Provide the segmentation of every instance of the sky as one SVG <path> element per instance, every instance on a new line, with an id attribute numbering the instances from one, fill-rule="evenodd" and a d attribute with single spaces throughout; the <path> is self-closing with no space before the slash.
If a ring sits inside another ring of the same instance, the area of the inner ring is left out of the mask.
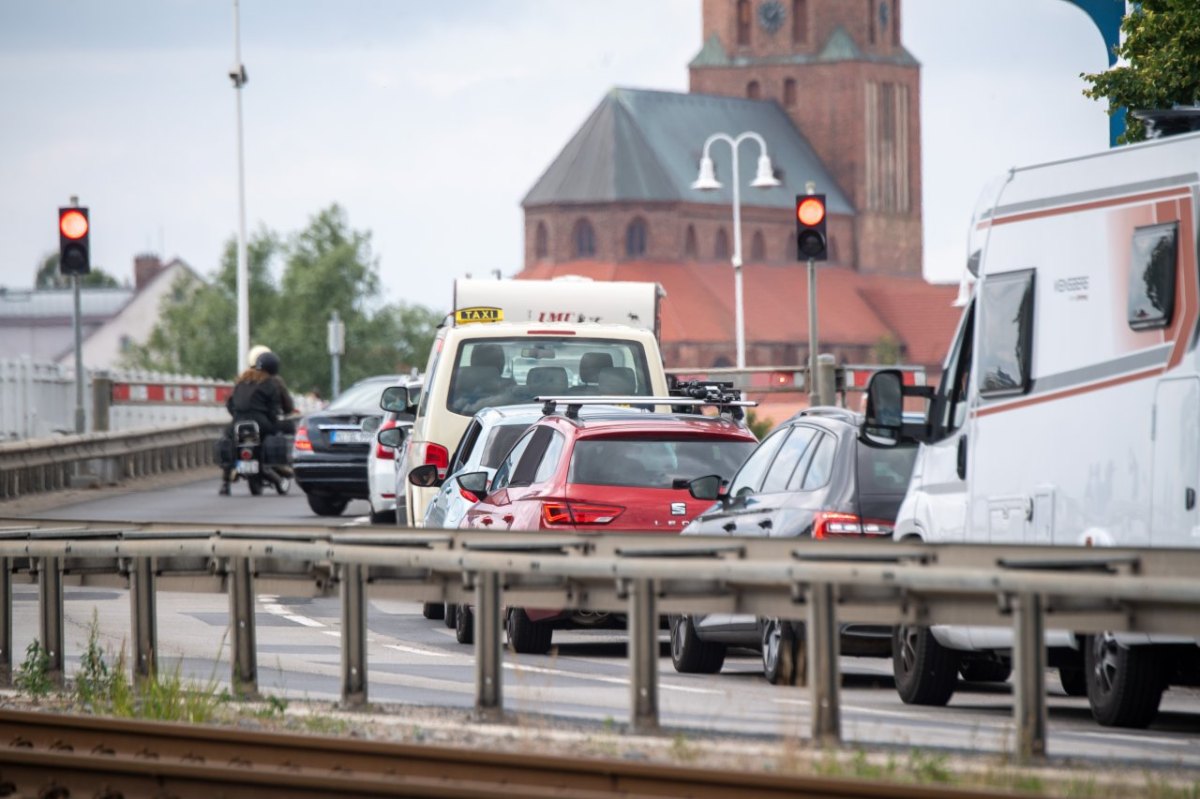
<path id="1" fill-rule="evenodd" d="M 417 302 L 447 311 L 454 277 L 519 272 L 523 258 L 521 199 L 612 86 L 687 91 L 687 64 L 701 47 L 700 0 L 323 0 L 241 0 L 241 49 L 249 80 L 243 91 L 247 227 L 291 234 L 332 202 L 343 206 L 354 229 L 370 231 L 387 301 Z M 210 275 L 237 226 L 236 99 L 228 74 L 233 63 L 233 7 L 229 0 L 57 0 L 49 2 L 0 2 L 0 287 L 29 287 L 40 261 L 56 249 L 56 209 L 75 194 L 90 209 L 92 262 L 123 280 L 131 277 L 133 257 L 143 251 L 181 259 Z M 1101 36 L 1082 11 L 1064 0 L 902 0 L 904 44 L 922 64 L 924 271 L 930 280 L 957 281 L 964 263 L 968 222 L 984 184 L 1011 167 L 1105 149 L 1109 145 L 1105 105 L 1083 97 L 1079 73 L 1102 71 L 1108 65 Z"/>

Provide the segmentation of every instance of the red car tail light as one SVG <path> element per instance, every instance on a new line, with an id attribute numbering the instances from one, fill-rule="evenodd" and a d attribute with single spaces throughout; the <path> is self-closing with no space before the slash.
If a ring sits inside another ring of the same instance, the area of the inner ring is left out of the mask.
<path id="1" fill-rule="evenodd" d="M 439 477 L 445 479 L 448 470 L 450 453 L 446 447 L 432 442 L 424 442 L 413 446 L 417 448 L 414 454 L 421 464 L 428 465 L 435 465 L 438 469 Z"/>
<path id="2" fill-rule="evenodd" d="M 601 525 L 610 523 L 618 517 L 625 509 L 619 506 L 606 505 L 587 503 L 572 503 L 553 501 L 543 502 L 542 509 L 542 520 L 548 526 L 571 524 L 580 525 Z"/>
<path id="3" fill-rule="evenodd" d="M 310 440 L 307 428 L 304 426 L 299 426 L 296 432 L 293 446 L 295 451 L 312 451 L 312 444 Z"/>
<path id="4" fill-rule="evenodd" d="M 394 460 L 396 456 L 396 450 L 382 446 L 376 440 L 375 449 L 375 454 L 377 459 L 386 460 Z M 390 429 L 397 427 L 396 421 L 392 420 L 385 420 L 380 426 L 379 431 Z"/>
<path id="5" fill-rule="evenodd" d="M 879 520 L 862 520 L 858 515 L 838 512 L 820 511 L 814 515 L 813 539 L 868 536 L 875 537 L 890 537 L 894 529 L 893 523 Z"/>

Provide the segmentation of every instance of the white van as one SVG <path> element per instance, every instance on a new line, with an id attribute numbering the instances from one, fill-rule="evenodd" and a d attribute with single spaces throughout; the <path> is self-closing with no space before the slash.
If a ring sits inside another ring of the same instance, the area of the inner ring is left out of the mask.
<path id="1" fill-rule="evenodd" d="M 626 325 L 503 322 L 501 309 L 459 309 L 454 325 L 439 328 L 430 357 L 407 452 L 409 469 L 425 464 L 437 464 L 443 478 L 451 456 L 474 414 L 482 408 L 528 403 L 540 395 L 667 396 L 668 385 L 657 340 L 650 330 Z M 410 483 L 407 490 L 407 519 L 409 526 L 420 526 L 429 501 L 436 495 L 438 488 L 419 488 Z"/>
<path id="2" fill-rule="evenodd" d="M 896 523 L 896 539 L 1014 544 L 1192 548 L 1200 545 L 1200 354 L 1196 347 L 1200 306 L 1196 235 L 1200 202 L 1200 135 L 1185 135 L 1012 171 L 985 193 L 971 225 L 969 266 L 974 283 L 938 389 L 933 393 L 910 488 Z M 1094 717 L 1106 725 L 1144 726 L 1153 719 L 1165 686 L 1200 678 L 1200 649 L 1193 640 L 1129 635 L 1076 635 L 1066 630 L 1047 633 L 1048 656 L 1069 695 L 1088 695 Z M 898 630 L 893 642 L 896 685 L 906 703 L 945 704 L 953 693 L 958 672 L 968 679 L 1007 679 L 1012 642 L 1010 628 L 913 628 Z"/>

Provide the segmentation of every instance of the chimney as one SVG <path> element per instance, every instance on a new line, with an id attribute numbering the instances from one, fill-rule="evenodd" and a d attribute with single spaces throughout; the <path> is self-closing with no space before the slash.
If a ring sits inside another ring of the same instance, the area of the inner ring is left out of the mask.
<path id="1" fill-rule="evenodd" d="M 135 291 L 139 291 L 155 277 L 163 268 L 162 262 L 158 255 L 150 253 L 135 255 L 134 262 Z"/>

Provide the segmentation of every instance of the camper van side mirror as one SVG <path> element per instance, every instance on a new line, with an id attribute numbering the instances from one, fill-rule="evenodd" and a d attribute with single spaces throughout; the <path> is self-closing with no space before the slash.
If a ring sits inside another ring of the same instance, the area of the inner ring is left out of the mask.
<path id="1" fill-rule="evenodd" d="M 868 442 L 880 446 L 896 446 L 901 439 L 903 419 L 903 400 L 904 394 L 902 373 L 898 370 L 882 370 L 873 375 L 868 385 L 866 410 L 861 434 Z"/>

